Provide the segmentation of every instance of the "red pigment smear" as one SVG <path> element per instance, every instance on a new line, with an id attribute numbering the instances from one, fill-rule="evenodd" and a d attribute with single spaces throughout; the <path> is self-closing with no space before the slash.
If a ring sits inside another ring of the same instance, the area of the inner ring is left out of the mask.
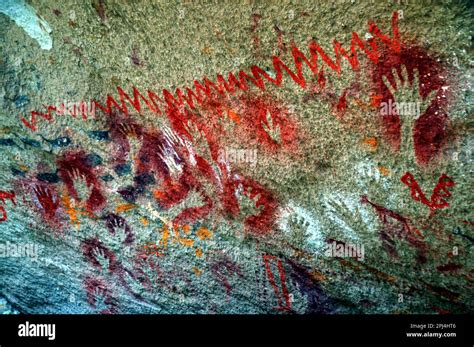
<path id="1" fill-rule="evenodd" d="M 96 5 L 96 10 L 102 22 L 105 22 L 107 18 L 106 19 L 105 10 L 105 1 L 103 0 L 99 0 L 98 5 Z"/>
<path id="2" fill-rule="evenodd" d="M 268 97 L 246 95 L 233 100 L 220 98 L 203 101 L 200 111 L 200 116 L 186 110 L 181 112 L 174 108 L 168 111 L 169 118 L 173 120 L 171 124 L 177 133 L 193 141 L 191 136 L 186 129 L 186 122 L 194 123 L 206 138 L 213 160 L 217 161 L 220 147 L 219 143 L 224 135 L 239 138 L 242 147 L 251 147 L 258 145 L 267 153 L 282 151 L 294 154 L 297 149 L 297 134 L 299 130 L 291 113 L 280 103 Z M 279 132 L 279 137 L 272 138 L 265 128 Z M 229 134 L 222 124 L 225 122 L 233 124 L 232 130 Z M 238 120 L 230 119 L 229 112 L 237 114 Z M 272 128 L 269 123 L 268 117 L 271 121 Z"/>
<path id="3" fill-rule="evenodd" d="M 114 299 L 110 290 L 103 279 L 98 277 L 87 276 L 84 281 L 84 286 L 86 290 L 87 294 L 87 298 L 89 305 L 95 308 L 100 298 L 103 298 L 103 302 L 109 307 L 99 312 L 102 314 L 112 314 L 117 313 L 117 302 L 115 298 Z"/>
<path id="4" fill-rule="evenodd" d="M 437 312 L 439 313 L 437 314 L 451 314 L 452 312 L 448 310 L 435 306 L 430 306 Z"/>
<path id="5" fill-rule="evenodd" d="M 401 181 L 411 189 L 411 196 L 415 201 L 419 201 L 426 205 L 430 207 L 432 213 L 437 209 L 441 209 L 450 206 L 448 202 L 443 198 L 447 198 L 451 196 L 451 194 L 448 190 L 448 188 L 454 186 L 455 182 L 451 178 L 445 174 L 442 174 L 438 180 L 437 184 L 433 190 L 430 200 L 428 200 L 423 192 L 420 187 L 418 183 L 410 172 L 406 172 L 404 176 L 401 177 Z"/>
<path id="6" fill-rule="evenodd" d="M 363 195 L 361 198 L 361 203 L 371 205 L 375 210 L 384 227 L 380 232 L 380 237 L 382 240 L 387 253 L 394 257 L 398 256 L 393 239 L 395 237 L 404 239 L 418 249 L 418 257 L 417 261 L 420 263 L 426 263 L 426 258 L 425 254 L 428 246 L 424 240 L 420 239 L 423 236 L 420 236 L 414 227 L 414 233 L 410 226 L 411 222 L 408 218 L 404 217 L 399 214 L 380 205 L 378 205 L 368 200 L 367 196 Z M 390 224 L 388 217 L 401 223 L 401 227 L 397 227 L 391 223 Z"/>
<path id="7" fill-rule="evenodd" d="M 145 251 L 147 255 L 154 255 L 158 257 L 160 257 L 164 256 L 164 254 L 157 251 L 161 248 L 158 245 L 154 244 L 149 244 L 151 245 L 147 245 L 143 246 L 144 250 Z"/>
<path id="8" fill-rule="evenodd" d="M 272 255 L 264 254 L 263 258 L 265 265 L 265 267 L 269 281 L 273 288 L 278 301 L 278 305 L 277 309 L 281 311 L 291 311 L 291 304 L 288 291 L 286 285 L 286 276 L 284 268 L 281 260 Z M 281 295 L 270 267 L 270 261 L 276 261 L 277 263 L 280 278 L 281 288 Z M 285 304 L 283 305 L 281 296 L 285 300 Z"/>
<path id="9" fill-rule="evenodd" d="M 209 214 L 213 207 L 213 201 L 205 194 L 201 181 L 195 177 L 201 176 L 209 180 L 215 185 L 217 184 L 216 175 L 210 164 L 204 159 L 196 154 L 196 166 L 191 165 L 189 161 L 189 155 L 186 148 L 178 143 L 169 144 L 162 132 L 156 131 L 153 132 L 146 132 L 143 137 L 143 144 L 138 154 L 139 162 L 137 169 L 137 174 L 146 174 L 151 172 L 155 172 L 155 177 L 159 183 L 158 189 L 154 190 L 154 197 L 162 208 L 169 209 L 184 200 L 192 189 L 200 193 L 205 203 L 204 206 L 186 208 L 175 218 L 174 222 L 179 224 L 186 223 L 191 223 Z M 175 160 L 178 164 L 182 164 L 182 172 L 178 178 L 172 178 L 168 168 L 162 157 L 173 155 Z M 182 128 L 183 136 L 186 129 Z"/>
<path id="10" fill-rule="evenodd" d="M 178 224 L 191 223 L 209 214 L 213 208 L 214 204 L 212 200 L 204 191 L 202 181 L 197 177 L 201 177 L 209 181 L 216 187 L 218 183 L 216 173 L 210 164 L 203 158 L 196 154 L 195 157 L 196 164 L 190 164 L 190 154 L 185 146 L 179 142 L 170 144 L 161 132 L 156 131 L 152 132 L 146 132 L 143 138 L 143 144 L 138 156 L 139 158 L 138 173 L 143 174 L 151 172 L 155 172 L 159 187 L 154 192 L 155 198 L 162 208 L 168 209 L 183 201 L 188 195 L 191 189 L 197 191 L 201 196 L 204 202 L 203 206 L 186 208 L 177 215 L 174 222 Z M 173 155 L 176 162 L 182 165 L 182 172 L 178 178 L 172 178 L 168 168 L 162 157 Z M 181 135 L 193 141 L 191 136 L 187 131 L 182 122 Z"/>
<path id="11" fill-rule="evenodd" d="M 168 209 L 182 201 L 188 194 L 190 190 L 190 187 L 181 181 L 175 182 L 170 177 L 161 184 L 159 190 L 154 191 L 154 195 L 156 199 L 163 208 Z"/>
<path id="12" fill-rule="evenodd" d="M 81 150 L 79 151 L 71 151 L 67 152 L 57 160 L 58 175 L 66 185 L 69 193 L 74 199 L 79 200 L 75 189 L 73 180 L 74 176 L 74 172 L 76 172 L 85 179 L 87 185 L 93 187 L 90 195 L 86 203 L 87 209 L 90 211 L 95 211 L 101 208 L 106 203 L 106 199 L 101 190 L 100 182 L 97 179 L 95 175 L 94 170 L 90 165 L 87 159 L 87 154 Z"/>
<path id="13" fill-rule="evenodd" d="M 203 200 L 203 205 L 183 209 L 173 221 L 179 225 L 187 223 L 192 223 L 207 216 L 214 208 L 215 202 L 206 192 L 204 188 L 203 179 L 211 183 L 217 188 L 219 187 L 216 173 L 208 161 L 198 155 L 196 157 L 196 165 L 191 165 L 183 147 L 176 145 L 172 149 L 177 153 L 182 165 L 182 172 L 179 178 L 173 179 L 168 171 L 166 165 L 160 157 L 156 149 L 165 145 L 163 138 L 157 134 L 149 144 L 143 146 L 143 150 L 147 153 L 140 153 L 141 164 L 140 169 L 141 174 L 146 173 L 153 169 L 160 173 L 158 177 L 159 187 L 154 192 L 155 198 L 162 208 L 168 209 L 183 201 L 188 195 L 191 190 L 198 192 Z M 229 173 L 224 164 L 218 163 L 221 172 L 223 192 L 220 197 L 225 212 L 235 216 L 240 210 L 235 194 L 237 188 L 242 185 L 245 194 L 252 199 L 257 198 L 254 205 L 258 208 L 263 207 L 258 215 L 248 217 L 245 222 L 246 229 L 255 233 L 265 233 L 271 231 L 276 217 L 277 201 L 269 191 L 255 181 L 245 178 L 231 178 L 237 176 Z M 148 157 L 145 164 L 144 156 Z"/>
<path id="14" fill-rule="evenodd" d="M 238 89 L 245 91 L 249 90 L 249 81 L 258 88 L 264 90 L 266 81 L 280 87 L 283 82 L 284 71 L 288 74 L 292 80 L 302 88 L 306 88 L 306 81 L 303 75 L 303 69 L 304 63 L 314 75 L 318 75 L 318 60 L 320 56 L 323 63 L 331 69 L 339 74 L 341 73 L 341 59 L 344 58 L 348 60 L 354 70 L 359 68 L 357 51 L 361 50 L 373 63 L 377 63 L 387 52 L 380 53 L 380 42 L 387 49 L 396 53 L 400 53 L 400 46 L 398 24 L 398 12 L 394 11 L 392 19 L 392 25 L 393 37 L 391 38 L 386 35 L 373 23 L 369 21 L 367 30 L 375 37 L 367 41 L 361 39 L 357 33 L 353 32 L 349 51 L 344 49 L 338 41 L 334 40 L 333 45 L 335 58 L 331 59 L 317 42 L 313 40 L 309 43 L 310 58 L 306 57 L 295 45 L 291 50 L 294 61 L 296 72 L 292 71 L 279 57 L 273 56 L 272 61 L 274 69 L 274 78 L 261 68 L 255 65 L 250 67 L 252 76 L 241 70 L 236 76 L 230 71 L 227 81 L 222 75 L 217 75 L 217 83 L 212 82 L 205 75 L 202 82 L 194 80 L 194 90 L 188 87 L 184 88 L 187 93 L 186 97 L 180 87 L 175 90 L 176 98 L 167 89 L 163 90 L 164 101 L 153 91 L 147 90 L 148 99 L 139 92 L 137 88 L 133 86 L 133 98 L 123 91 L 122 87 L 117 87 L 120 100 L 120 105 L 111 94 L 107 95 L 106 106 L 94 101 L 97 107 L 107 114 L 111 114 L 114 108 L 122 111 L 125 115 L 129 114 L 127 102 L 133 106 L 137 112 L 141 114 L 142 106 L 140 102 L 144 102 L 150 111 L 157 114 L 163 113 L 157 103 L 164 104 L 164 108 L 182 108 L 185 102 L 190 109 L 196 109 L 196 102 L 201 105 L 205 94 L 209 100 L 217 95 L 223 96 L 227 93 L 231 95 L 235 94 Z M 32 111 L 30 122 L 21 116 L 21 121 L 31 130 L 36 131 L 37 116 L 51 121 L 56 106 L 47 106 L 46 112 Z"/>
<path id="15" fill-rule="evenodd" d="M 5 199 L 10 199 L 15 206 L 16 206 L 15 197 L 15 192 L 13 191 L 8 192 L 6 191 L 1 191 L 0 189 L 0 202 L 1 200 L 2 204 L 5 204 Z M 5 209 L 3 205 L 0 205 L 0 212 L 2 213 L 2 217 L 0 218 L 0 222 L 3 222 L 8 220 L 7 214 Z"/>
<path id="16" fill-rule="evenodd" d="M 112 273 L 119 269 L 119 264 L 116 258 L 114 253 L 103 244 L 100 240 L 96 238 L 91 238 L 93 239 L 88 239 L 82 242 L 82 246 L 81 246 L 83 253 L 86 258 L 92 265 L 100 270 L 102 269 L 100 262 L 97 260 L 96 255 L 99 254 L 103 254 L 108 261 L 108 270 Z"/>
<path id="17" fill-rule="evenodd" d="M 258 27 L 259 21 L 262 17 L 261 15 L 257 13 L 253 13 L 252 16 L 252 24 L 251 29 L 253 40 L 253 47 L 257 55 L 259 55 L 260 41 L 260 40 L 256 32 Z"/>
<path id="18" fill-rule="evenodd" d="M 208 196 L 202 193 L 201 192 L 201 196 L 204 201 L 204 205 L 200 206 L 187 208 L 182 211 L 178 214 L 174 220 L 174 223 L 178 225 L 190 224 L 194 223 L 199 220 L 202 219 L 210 213 L 213 209 L 214 203 L 212 199 Z"/>
<path id="19" fill-rule="evenodd" d="M 442 287 L 434 286 L 430 284 L 423 281 L 421 281 L 430 291 L 434 293 L 444 297 L 452 301 L 457 301 L 460 295 L 460 294 L 449 290 Z"/>
<path id="20" fill-rule="evenodd" d="M 347 101 L 346 99 L 347 91 L 345 90 L 342 95 L 339 99 L 339 101 L 336 106 L 336 110 L 339 117 L 339 118 L 343 118 L 344 113 L 347 108 Z"/>
<path id="21" fill-rule="evenodd" d="M 269 98 L 250 96 L 243 96 L 232 106 L 241 118 L 241 122 L 234 127 L 235 135 L 245 144 L 250 145 L 254 139 L 264 147 L 262 148 L 270 153 L 282 150 L 292 152 L 297 149 L 297 136 L 296 138 L 297 129 L 296 122 L 292 120 L 289 111 L 280 104 Z M 273 129 L 279 129 L 280 137 L 273 139 L 265 129 L 264 124 L 267 129 L 272 130 L 267 118 L 271 119 Z"/>
<path id="22" fill-rule="evenodd" d="M 311 100 L 315 100 L 318 94 L 322 94 L 325 100 L 331 101 L 335 95 L 329 92 L 326 88 L 327 80 L 325 76 L 324 70 L 324 66 L 322 66 L 319 72 L 317 77 L 317 81 L 310 81 L 308 85 L 308 92 L 304 95 L 303 102 L 307 103 Z"/>
<path id="23" fill-rule="evenodd" d="M 226 214 L 234 217 L 239 215 L 240 209 L 238 201 L 236 194 L 238 187 L 238 182 L 233 179 L 232 173 L 228 171 L 227 167 L 220 165 L 221 170 L 223 170 L 222 180 L 222 184 L 223 188 L 220 198 L 221 203 Z"/>
<path id="24" fill-rule="evenodd" d="M 191 224 L 205 217 L 213 210 L 214 204 L 213 200 L 208 195 L 203 192 L 202 184 L 198 182 L 191 173 L 185 172 L 180 178 L 179 182 L 174 182 L 169 179 L 167 179 L 163 185 L 161 185 L 159 190 L 154 193 L 155 197 L 161 206 L 167 209 L 183 201 L 188 195 L 191 189 L 199 193 L 204 203 L 202 206 L 197 206 L 185 208 L 176 216 L 173 222 L 178 225 Z"/>
<path id="25" fill-rule="evenodd" d="M 5 204 L 5 199 L 7 199 L 11 200 L 14 205 L 16 206 L 15 197 L 16 196 L 14 191 L 1 191 L 0 189 L 0 202 L 1 200 L 2 204 Z"/>
<path id="26" fill-rule="evenodd" d="M 274 26 L 274 29 L 277 34 L 278 49 L 282 52 L 287 52 L 287 48 L 283 40 L 284 31 L 280 29 L 278 25 L 276 23 Z"/>
<path id="27" fill-rule="evenodd" d="M 310 83 L 309 92 L 304 97 L 303 102 L 307 103 L 311 100 L 315 100 L 318 96 L 321 100 L 330 104 L 333 112 L 339 120 L 343 120 L 348 108 L 348 97 L 350 96 L 355 98 L 359 98 L 361 88 L 359 82 L 352 82 L 349 87 L 343 88 L 341 95 L 338 95 L 329 88 L 326 88 L 326 78 L 324 75 L 324 70 L 322 67 L 318 75 L 317 84 L 314 81 Z M 334 86 L 330 82 L 329 87 Z"/>
<path id="28" fill-rule="evenodd" d="M 445 272 L 455 272 L 464 267 L 460 264 L 450 263 L 447 264 L 438 266 L 437 269 L 438 271 Z"/>
<path id="29" fill-rule="evenodd" d="M 3 205 L 0 205 L 0 212 L 2 213 L 2 217 L 0 218 L 0 222 L 3 222 L 8 220 L 8 217 L 5 209 Z"/>
<path id="30" fill-rule="evenodd" d="M 208 179 L 209 175 L 209 172 L 205 171 L 203 176 L 203 170 L 197 167 L 198 171 L 191 170 L 189 164 L 186 162 L 183 172 L 178 181 L 172 181 L 171 178 L 167 178 L 161 186 L 159 191 L 155 191 L 154 195 L 158 202 L 165 208 L 169 208 L 183 201 L 188 195 L 191 190 L 196 191 L 201 197 L 204 205 L 185 208 L 174 218 L 174 223 L 178 225 L 191 224 L 207 216 L 214 209 L 214 202 L 204 191 L 204 187 L 200 180 L 195 177 L 202 176 Z M 211 183 L 215 184 L 212 179 Z"/>
<path id="31" fill-rule="evenodd" d="M 134 65 L 141 66 L 143 65 L 140 59 L 139 58 L 138 54 L 138 50 L 137 48 L 133 48 L 130 56 L 131 60 Z"/>
<path id="32" fill-rule="evenodd" d="M 445 128 L 448 117 L 447 109 L 449 97 L 448 92 L 440 88 L 449 86 L 446 76 L 446 70 L 436 58 L 429 55 L 423 48 L 411 44 L 402 46 L 399 52 L 385 49 L 377 63 L 372 66 L 372 79 L 374 87 L 374 94 L 381 96 L 380 102 L 387 102 L 394 97 L 384 83 L 381 76 L 385 76 L 393 83 L 392 69 L 396 69 L 401 79 L 401 66 L 406 65 L 410 82 L 413 82 L 413 70 L 417 69 L 419 73 L 419 87 L 420 95 L 424 98 L 432 91 L 438 91 L 427 110 L 417 119 L 414 129 L 414 147 L 417 162 L 422 165 L 426 164 L 439 153 L 447 137 Z M 401 136 L 400 119 L 398 115 L 382 115 L 383 125 L 387 139 L 394 148 L 399 148 Z"/>

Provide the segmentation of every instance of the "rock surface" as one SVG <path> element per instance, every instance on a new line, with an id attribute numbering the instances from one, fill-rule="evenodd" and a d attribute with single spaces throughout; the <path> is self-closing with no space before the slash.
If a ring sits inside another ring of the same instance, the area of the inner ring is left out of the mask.
<path id="1" fill-rule="evenodd" d="M 34 8 L 40 19 L 42 36 L 32 31 L 33 11 L 22 19 L 5 9 L 21 2 L 2 1 L 0 19 L 0 107 L 0 313 L 214 313 L 326 313 L 473 313 L 473 243 L 472 132 L 467 125 L 472 121 L 472 17 L 467 2 L 435 4 L 360 1 L 273 3 L 181 3 L 89 1 L 81 2 L 31 1 L 25 8 Z M 219 83 L 230 82 L 219 91 L 206 90 L 206 81 Z M 354 44 L 357 56 L 347 53 L 358 36 L 365 47 Z M 28 34 L 40 42 L 41 50 Z"/>

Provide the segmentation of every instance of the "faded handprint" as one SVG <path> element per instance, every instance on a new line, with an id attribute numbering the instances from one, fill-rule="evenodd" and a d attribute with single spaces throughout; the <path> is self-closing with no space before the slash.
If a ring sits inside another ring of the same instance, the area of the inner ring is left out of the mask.
<path id="1" fill-rule="evenodd" d="M 101 272 L 107 273 L 108 270 L 110 266 L 110 261 L 106 254 L 105 253 L 104 249 L 100 248 L 96 248 L 92 250 L 92 255 L 100 266 Z"/>
<path id="2" fill-rule="evenodd" d="M 87 294 L 87 298 L 89 305 L 97 310 L 102 314 L 106 314 L 117 313 L 117 301 L 112 295 L 111 291 L 103 278 L 97 277 L 87 276 L 84 282 L 84 286 L 86 290 Z"/>
<path id="3" fill-rule="evenodd" d="M 109 299 L 106 295 L 105 290 L 96 288 L 92 294 L 95 300 L 95 306 L 94 306 L 99 313 L 103 314 L 107 314 L 111 313 L 110 310 L 108 301 Z"/>
<path id="4" fill-rule="evenodd" d="M 355 235 L 361 233 L 366 233 L 373 229 L 371 226 L 373 220 L 369 218 L 367 214 L 364 215 L 363 211 L 358 207 L 348 207 L 345 201 L 338 201 L 331 199 L 326 203 L 333 209 L 331 213 L 337 224 L 347 229 L 352 231 Z"/>
<path id="5" fill-rule="evenodd" d="M 125 286 L 133 295 L 143 299 L 149 299 L 156 300 L 161 292 L 160 288 L 162 276 L 161 270 L 158 265 L 151 260 L 148 255 L 143 255 L 144 259 L 139 260 L 131 270 L 125 270 L 122 276 Z"/>
<path id="6" fill-rule="evenodd" d="M 310 225 L 310 223 L 303 218 L 297 215 L 292 215 L 289 220 L 288 223 L 288 227 L 292 233 L 291 234 L 292 238 L 296 244 L 301 245 L 305 244 L 309 236 L 308 233 L 308 229 Z"/>
<path id="7" fill-rule="evenodd" d="M 401 139 L 400 153 L 410 153 L 409 155 L 411 162 L 414 162 L 414 150 L 413 131 L 415 123 L 418 117 L 426 111 L 438 90 L 432 90 L 424 99 L 421 95 L 419 81 L 419 73 L 417 69 L 413 69 L 413 77 L 411 81 L 405 65 L 401 66 L 401 78 L 396 69 L 392 69 L 392 82 L 385 76 L 382 77 L 384 83 L 394 99 L 392 102 L 396 104 L 397 113 L 400 118 L 401 124 Z M 391 108 L 390 104 L 388 107 Z"/>
<path id="8" fill-rule="evenodd" d="M 271 139 L 277 143 L 281 143 L 280 129 L 279 125 L 275 125 L 274 126 L 272 117 L 269 111 L 267 111 L 266 116 L 266 120 L 262 123 L 262 127 L 265 132 L 269 135 Z"/>
<path id="9" fill-rule="evenodd" d="M 82 241 L 82 251 L 88 262 L 95 267 L 101 270 L 108 269 L 109 273 L 113 273 L 121 266 L 117 261 L 115 254 L 107 247 L 96 237 Z"/>
<path id="10" fill-rule="evenodd" d="M 110 245 L 113 249 L 118 250 L 117 253 L 118 260 L 121 262 L 126 261 L 133 253 L 133 252 L 130 246 L 133 244 L 134 238 L 132 231 L 126 220 L 122 217 L 116 214 L 110 213 L 105 217 L 106 225 L 109 232 L 113 236 L 111 239 Z"/>
<path id="11" fill-rule="evenodd" d="M 119 125 L 118 130 L 122 135 L 126 137 L 129 136 L 138 136 L 136 124 L 130 123 L 122 123 L 120 124 Z"/>
<path id="12" fill-rule="evenodd" d="M 260 213 L 264 206 L 257 207 L 257 203 L 260 197 L 260 194 L 252 194 L 252 187 L 248 187 L 248 191 L 244 192 L 241 184 L 238 189 L 239 204 L 240 210 L 240 214 L 239 219 L 244 220 L 249 216 L 256 215 Z"/>
<path id="13" fill-rule="evenodd" d="M 131 166 L 131 170 L 130 170 L 132 173 L 136 171 L 135 168 L 137 164 L 139 162 L 138 158 L 138 154 L 140 151 L 142 143 L 138 137 L 130 137 L 129 140 L 130 149 L 128 155 L 130 159 Z M 132 175 L 129 175 L 125 177 L 129 177 Z"/>
<path id="14" fill-rule="evenodd" d="M 191 136 L 193 140 L 193 151 L 197 150 L 197 154 L 206 160 L 211 161 L 212 157 L 210 151 L 209 145 L 205 135 L 202 130 L 200 130 L 197 124 L 193 122 L 189 121 L 187 123 L 186 130 Z"/>
<path id="15" fill-rule="evenodd" d="M 72 169 L 72 174 L 71 174 L 74 184 L 74 188 L 75 190 L 77 195 L 77 199 L 79 202 L 87 200 L 89 197 L 93 188 L 91 183 L 87 181 L 86 177 L 81 173 L 79 169 L 75 168 Z"/>
<path id="16" fill-rule="evenodd" d="M 129 148 L 128 153 L 128 157 L 130 161 L 132 166 L 131 168 L 131 172 L 135 172 L 135 166 L 137 163 L 138 154 L 142 145 L 141 138 L 142 140 L 142 132 L 140 127 L 133 123 L 129 124 L 125 123 L 126 124 L 122 124 L 119 131 L 128 139 Z M 128 175 L 123 178 L 126 180 L 131 177 Z"/>

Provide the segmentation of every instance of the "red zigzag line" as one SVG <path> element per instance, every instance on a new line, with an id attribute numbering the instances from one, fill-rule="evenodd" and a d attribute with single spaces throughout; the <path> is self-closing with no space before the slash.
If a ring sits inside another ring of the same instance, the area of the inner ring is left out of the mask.
<path id="1" fill-rule="evenodd" d="M 292 51 L 296 73 L 291 70 L 279 57 L 273 56 L 272 60 L 276 78 L 271 77 L 267 72 L 255 65 L 250 67 L 252 76 L 241 70 L 238 74 L 238 79 L 231 71 L 228 75 L 228 81 L 221 75 L 217 74 L 217 84 L 211 81 L 205 75 L 202 82 L 194 80 L 194 91 L 190 87 L 185 87 L 186 95 L 178 87 L 175 92 L 176 98 L 168 89 L 163 89 L 164 100 L 151 90 L 147 90 L 148 99 L 139 92 L 137 88 L 133 86 L 133 100 L 119 85 L 118 90 L 121 106 L 112 95 L 108 94 L 105 107 L 94 99 L 95 105 L 107 114 L 113 114 L 113 107 L 128 115 L 127 101 L 140 114 L 142 107 L 141 100 L 143 100 L 150 111 L 156 114 L 162 114 L 159 103 L 173 109 L 184 106 L 185 102 L 192 109 L 196 108 L 195 101 L 201 106 L 205 97 L 212 97 L 213 90 L 223 96 L 226 92 L 232 95 L 239 89 L 245 91 L 249 89 L 248 81 L 264 91 L 265 84 L 263 79 L 279 87 L 283 81 L 283 70 L 287 73 L 296 84 L 303 88 L 306 88 L 306 81 L 303 75 L 303 63 L 316 75 L 318 71 L 317 63 L 319 55 L 328 67 L 339 74 L 341 73 L 341 57 L 347 59 L 353 70 L 358 69 L 359 65 L 357 50 L 361 50 L 372 62 L 377 63 L 380 58 L 376 38 L 396 53 L 400 52 L 400 45 L 398 23 L 398 12 L 394 11 L 392 18 L 392 38 L 383 34 L 376 24 L 368 21 L 369 31 L 374 38 L 366 41 L 361 39 L 357 33 L 353 32 L 349 51 L 345 50 L 337 40 L 333 40 L 333 48 L 336 60 L 331 59 L 319 45 L 313 40 L 309 43 L 310 60 L 294 45 Z M 37 116 L 52 121 L 52 112 L 57 110 L 56 106 L 49 105 L 46 112 L 31 111 L 31 122 L 21 117 L 23 124 L 34 131 L 36 131 Z"/>

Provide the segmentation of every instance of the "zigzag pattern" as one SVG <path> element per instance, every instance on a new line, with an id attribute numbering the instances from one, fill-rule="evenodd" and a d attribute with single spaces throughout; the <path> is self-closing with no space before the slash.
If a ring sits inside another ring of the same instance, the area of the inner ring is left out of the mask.
<path id="1" fill-rule="evenodd" d="M 373 37 L 368 40 L 363 40 L 353 31 L 350 51 L 345 50 L 337 40 L 333 40 L 334 60 L 330 58 L 318 43 L 312 40 L 309 45 L 310 58 L 304 55 L 295 45 L 292 49 L 292 54 L 296 71 L 292 71 L 279 57 L 273 56 L 272 60 L 274 70 L 273 77 L 266 71 L 256 65 L 250 66 L 251 76 L 240 69 L 237 77 L 230 71 L 227 81 L 220 73 L 216 79 L 217 83 L 212 82 L 205 75 L 202 81 L 194 80 L 194 90 L 188 87 L 185 88 L 185 93 L 178 87 L 175 92 L 175 96 L 167 89 L 162 90 L 163 99 L 151 90 L 147 90 L 148 99 L 133 85 L 133 99 L 119 86 L 117 90 L 119 95 L 120 103 L 108 93 L 105 106 L 94 100 L 95 105 L 105 113 L 111 115 L 115 108 L 125 114 L 129 114 L 128 102 L 137 112 L 142 113 L 142 100 L 149 110 L 156 114 L 162 114 L 163 112 L 160 106 L 174 109 L 187 105 L 191 109 L 196 109 L 196 103 L 201 106 L 206 97 L 211 99 L 214 92 L 223 97 L 226 93 L 233 95 L 237 90 L 245 91 L 249 89 L 248 81 L 261 90 L 265 89 L 265 80 L 277 86 L 281 86 L 285 71 L 293 81 L 302 88 L 306 88 L 306 82 L 303 72 L 304 63 L 314 75 L 318 74 L 318 57 L 320 56 L 325 65 L 339 74 L 341 73 L 341 58 L 347 59 L 354 71 L 359 67 L 357 51 L 361 50 L 372 62 L 377 63 L 379 59 L 378 41 L 382 42 L 388 48 L 397 54 L 401 50 L 398 25 L 398 12 L 394 11 L 392 18 L 392 37 L 385 36 L 375 23 L 368 21 L 369 32 Z M 47 112 L 31 111 L 31 122 L 21 116 L 22 123 L 33 131 L 37 131 L 37 115 L 51 122 L 53 111 L 57 111 L 57 107 L 47 105 Z"/>

